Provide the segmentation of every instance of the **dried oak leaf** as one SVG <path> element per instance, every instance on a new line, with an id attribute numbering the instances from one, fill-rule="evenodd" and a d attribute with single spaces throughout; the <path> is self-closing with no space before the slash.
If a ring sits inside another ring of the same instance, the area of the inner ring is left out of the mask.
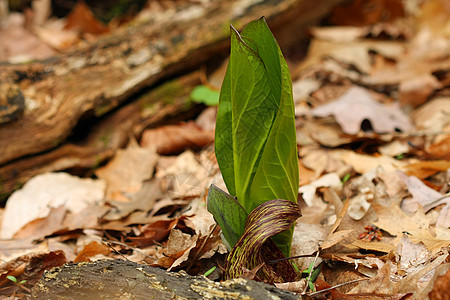
<path id="1" fill-rule="evenodd" d="M 334 101 L 320 106 L 312 110 L 312 115 L 318 117 L 324 117 L 333 115 L 341 127 L 344 133 L 351 134 L 356 134 L 360 131 L 363 121 L 368 120 L 374 131 L 378 133 L 395 132 L 396 130 L 407 131 L 411 130 L 413 126 L 409 118 L 396 106 L 390 107 L 382 104 L 374 100 L 371 94 L 365 89 L 358 87 L 352 87 L 343 95 Z"/>

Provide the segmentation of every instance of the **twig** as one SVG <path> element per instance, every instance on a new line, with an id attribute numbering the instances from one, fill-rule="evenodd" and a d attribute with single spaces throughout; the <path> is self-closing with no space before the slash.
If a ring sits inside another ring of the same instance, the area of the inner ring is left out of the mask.
<path id="1" fill-rule="evenodd" d="M 186 272 L 190 272 L 189 271 L 193 265 L 196 261 L 201 251 L 202 251 L 213 232 L 215 231 L 217 227 L 217 222 L 209 233 L 205 240 L 204 240 L 202 244 L 189 264 L 186 270 Z"/>
<path id="2" fill-rule="evenodd" d="M 312 257 L 316 256 L 317 252 L 318 251 L 316 251 L 311 254 L 307 255 L 302 255 L 286 257 L 269 261 L 269 264 L 273 264 L 284 261 L 299 258 Z"/>
<path id="3" fill-rule="evenodd" d="M 130 246 L 125 243 L 120 242 L 111 240 L 107 241 L 109 240 L 104 239 L 103 242 L 104 242 L 110 247 L 118 254 L 122 255 L 127 261 L 128 259 L 119 252 L 113 248 L 110 244 L 115 244 L 123 246 L 133 250 L 140 253 L 146 257 L 151 259 L 156 260 L 156 258 L 150 256 L 145 253 L 141 250 L 135 247 Z"/>
<path id="4" fill-rule="evenodd" d="M 305 294 L 308 287 L 309 287 L 309 283 L 311 279 L 311 275 L 313 271 L 315 264 L 319 255 L 320 250 L 316 252 L 316 256 L 315 257 L 311 268 L 310 269 L 307 279 L 306 284 L 304 290 L 302 294 Z"/>
<path id="5" fill-rule="evenodd" d="M 359 279 L 343 283 L 337 285 L 332 287 L 315 292 L 309 293 L 306 295 L 310 296 L 322 293 L 339 287 L 349 284 L 361 281 L 369 280 L 371 278 L 362 278 L 364 279 Z"/>
<path id="6" fill-rule="evenodd" d="M 130 260 L 117 250 L 111 245 L 111 243 L 106 241 L 105 244 L 115 253 L 123 257 L 125 260 L 130 261 Z"/>

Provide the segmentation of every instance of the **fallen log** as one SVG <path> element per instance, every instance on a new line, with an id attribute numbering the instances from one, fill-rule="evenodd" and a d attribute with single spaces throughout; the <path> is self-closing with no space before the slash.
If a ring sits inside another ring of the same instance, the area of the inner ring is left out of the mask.
<path id="1" fill-rule="evenodd" d="M 76 141 L 72 138 L 59 147 L 51 151 L 13 161 L 5 165 L 0 166 L 0 200 L 5 199 L 11 191 L 19 187 L 29 179 L 34 176 L 42 173 L 69 169 L 73 171 L 82 170 L 89 170 L 93 171 L 104 161 L 112 157 L 117 149 L 125 146 L 130 137 L 138 138 L 144 129 L 150 126 L 156 126 L 163 122 L 169 122 L 171 118 L 185 119 L 200 111 L 202 106 L 190 101 L 189 94 L 194 87 L 201 83 L 199 71 L 189 74 L 167 82 L 141 95 L 134 101 L 122 107 L 114 113 L 106 115 L 90 126 L 81 127 L 79 131 L 86 131 L 80 140 Z M 4 194 L 1 194 L 2 189 Z"/>
<path id="2" fill-rule="evenodd" d="M 302 299 L 302 297 L 267 284 L 245 279 L 235 279 L 222 282 L 214 282 L 203 276 L 191 276 L 182 271 L 177 273 L 167 272 L 161 269 L 122 260 L 103 260 L 99 261 L 74 264 L 69 264 L 46 271 L 42 277 L 32 290 L 32 298 L 37 299 L 161 299 L 285 299 Z"/>

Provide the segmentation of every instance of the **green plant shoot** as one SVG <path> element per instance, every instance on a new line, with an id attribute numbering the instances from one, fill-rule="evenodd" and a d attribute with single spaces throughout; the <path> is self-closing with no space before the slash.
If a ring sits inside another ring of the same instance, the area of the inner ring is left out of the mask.
<path id="1" fill-rule="evenodd" d="M 244 209 L 248 213 L 264 202 L 274 199 L 284 199 L 296 203 L 299 183 L 299 177 L 294 108 L 292 96 L 292 85 L 289 71 L 280 49 L 264 18 L 248 23 L 241 33 L 231 27 L 231 52 L 230 59 L 221 90 L 216 125 L 215 147 L 216 157 L 226 185 L 230 194 L 235 196 Z M 277 235 L 273 239 L 284 255 L 289 256 L 293 230 L 292 226 L 287 230 Z"/>

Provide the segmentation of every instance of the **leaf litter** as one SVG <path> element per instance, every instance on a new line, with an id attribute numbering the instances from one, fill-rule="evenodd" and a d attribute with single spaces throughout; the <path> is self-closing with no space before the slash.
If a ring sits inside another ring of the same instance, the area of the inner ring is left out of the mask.
<path id="1" fill-rule="evenodd" d="M 409 297 L 420 299 L 445 297 L 449 282 L 450 210 L 449 194 L 450 188 L 450 108 L 448 69 L 450 65 L 448 25 L 448 7 L 443 1 L 431 0 L 416 7 L 413 13 L 406 11 L 405 17 L 389 22 L 369 22 L 373 16 L 364 20 L 353 20 L 356 27 L 319 27 L 311 30 L 312 38 L 309 54 L 292 68 L 298 139 L 300 172 L 299 202 L 303 216 L 296 221 L 291 255 L 300 257 L 293 260 L 300 269 L 306 269 L 312 262 L 323 269 L 315 284 L 317 292 L 309 295 L 316 299 L 325 294 L 332 299 L 402 299 Z M 0 288 L 7 294 L 13 286 L 5 277 L 12 274 L 19 280 L 27 280 L 25 286 L 32 287 L 44 270 L 71 261 L 79 262 L 100 259 L 127 259 L 171 270 L 186 269 L 192 274 L 203 274 L 208 266 L 224 266 L 223 259 L 227 251 L 220 238 L 220 231 L 206 208 L 205 199 L 211 182 L 225 190 L 212 146 L 215 111 L 210 109 L 209 117 L 198 121 L 158 127 L 147 131 L 139 144 L 132 142 L 109 162 L 96 171 L 97 179 L 82 179 L 66 173 L 47 173 L 35 177 L 9 197 L 2 219 L 0 257 L 4 262 L 1 267 Z M 42 27 L 38 36 L 53 48 L 60 50 L 77 41 L 80 37 L 67 32 L 55 44 L 45 37 L 52 30 Z M 380 239 L 364 240 L 359 238 L 371 225 L 380 229 Z M 278 287 L 301 293 L 305 291 L 305 280 Z M 252 270 L 240 270 L 244 276 L 255 278 L 262 265 Z M 38 57 L 55 54 L 48 46 L 42 46 L 41 53 L 31 54 Z M 332 17 L 336 25 L 344 25 L 341 11 Z M 209 277 L 217 280 L 223 277 L 222 270 L 218 267 Z M 81 28 L 78 34 L 93 35 L 92 28 Z M 377 11 L 393 9 L 387 4 Z M 9 61 L 25 59 L 11 56 Z M 29 43 L 37 43 L 33 35 Z M 409 22 L 415 27 L 403 26 Z"/>

